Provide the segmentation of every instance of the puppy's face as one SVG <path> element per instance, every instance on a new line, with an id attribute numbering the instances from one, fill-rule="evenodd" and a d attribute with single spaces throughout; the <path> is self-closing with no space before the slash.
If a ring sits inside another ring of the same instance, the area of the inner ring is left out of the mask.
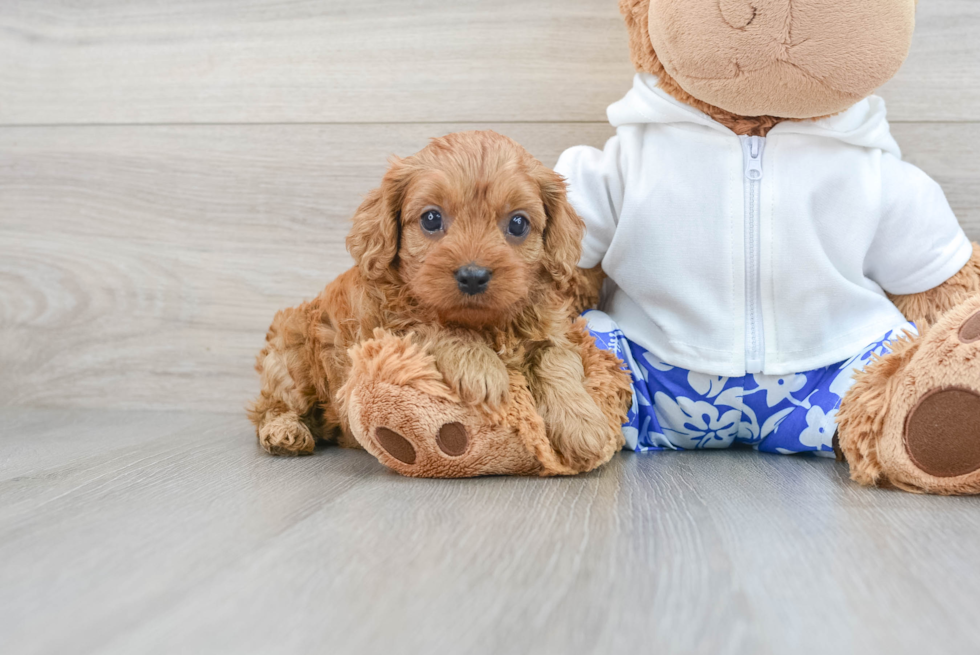
<path id="1" fill-rule="evenodd" d="M 563 182 L 514 142 L 490 132 L 454 134 L 437 140 L 417 155 L 395 164 L 386 178 L 391 202 L 396 203 L 397 251 L 389 265 L 396 268 L 401 280 L 417 303 L 433 311 L 439 321 L 474 327 L 505 324 L 535 299 L 542 287 L 557 282 L 577 264 L 583 225 L 567 204 Z"/>
<path id="2" fill-rule="evenodd" d="M 418 174 L 407 189 L 401 215 L 402 244 L 399 253 L 399 272 L 415 299 L 436 311 L 441 321 L 475 326 L 505 321 L 526 305 L 534 284 L 541 284 L 543 277 L 544 234 L 547 218 L 539 187 L 515 160 L 488 162 L 444 161 L 443 165 Z"/>

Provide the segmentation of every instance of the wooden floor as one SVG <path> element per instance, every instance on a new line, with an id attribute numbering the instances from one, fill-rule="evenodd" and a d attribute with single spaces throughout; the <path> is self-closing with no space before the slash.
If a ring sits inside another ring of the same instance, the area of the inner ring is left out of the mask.
<path id="1" fill-rule="evenodd" d="M 218 414 L 9 409 L 0 411 L 3 443 L 0 482 L 0 653 L 69 653 L 649 653 L 970 653 L 980 644 L 980 498 L 935 498 L 857 487 L 847 480 L 846 467 L 831 461 L 758 454 L 751 452 L 623 454 L 597 473 L 570 479 L 493 478 L 461 481 L 422 481 L 396 477 L 364 452 L 327 448 L 306 459 L 277 459 L 260 452 L 243 417 Z"/>
<path id="2" fill-rule="evenodd" d="M 980 499 L 932 498 L 855 487 L 839 463 L 741 453 L 619 455 L 604 469 L 581 478 L 418 481 L 393 476 L 364 452 L 325 450 L 308 459 L 280 460 L 261 454 L 241 409 L 258 387 L 252 364 L 274 311 L 312 296 L 351 263 L 343 243 L 350 215 L 383 174 L 388 155 L 410 155 L 434 136 L 465 129 L 494 129 L 515 138 L 549 166 L 570 145 L 602 145 L 611 134 L 604 109 L 630 89 L 633 72 L 615 0 L 104 0 L 3 0 L 0 4 L 0 655 L 86 653 L 393 653 L 750 653 L 980 653 Z M 904 156 L 939 181 L 970 238 L 980 238 L 980 6 L 977 0 L 920 1 L 913 49 L 900 74 L 880 91 Z"/>

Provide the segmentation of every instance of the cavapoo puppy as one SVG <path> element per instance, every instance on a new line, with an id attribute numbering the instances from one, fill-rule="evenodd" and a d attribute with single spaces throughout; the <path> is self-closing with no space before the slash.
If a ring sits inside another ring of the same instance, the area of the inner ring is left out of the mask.
<path id="1" fill-rule="evenodd" d="M 488 473 L 543 473 L 542 467 L 495 460 L 493 448 L 474 444 L 497 427 L 496 443 L 509 439 L 507 421 L 543 425 L 543 433 L 556 459 L 551 472 L 568 473 L 591 469 L 609 459 L 622 442 L 621 428 L 630 386 L 616 359 L 597 349 L 572 317 L 572 306 L 589 303 L 575 296 L 583 285 L 577 266 L 584 226 L 567 201 L 564 181 L 512 140 L 492 132 L 466 132 L 435 139 L 425 149 L 406 159 L 393 161 L 379 188 L 371 192 L 356 213 L 346 244 L 356 263 L 310 302 L 277 312 L 256 366 L 261 378 L 261 394 L 248 410 L 262 447 L 276 455 L 309 454 L 317 439 L 364 447 L 401 473 L 433 477 L 450 477 Z M 431 427 L 434 446 L 421 443 L 427 435 L 406 435 L 407 426 L 442 420 L 434 409 L 427 417 L 425 403 L 394 395 L 382 401 L 363 391 L 352 401 L 354 378 L 375 375 L 387 365 L 386 380 L 432 396 L 448 416 L 467 417 Z M 380 406 L 385 417 L 401 411 L 406 416 L 396 425 L 360 420 L 352 427 L 351 414 L 364 417 L 371 402 Z M 528 394 L 535 417 L 515 417 L 515 395 Z M 431 458 L 419 469 L 424 454 L 433 452 L 445 460 Z M 387 359 L 367 361 L 385 350 Z"/>

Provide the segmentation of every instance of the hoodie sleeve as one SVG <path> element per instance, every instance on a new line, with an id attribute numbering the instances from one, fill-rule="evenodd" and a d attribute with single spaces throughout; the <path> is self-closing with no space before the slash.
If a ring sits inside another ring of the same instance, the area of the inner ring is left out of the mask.
<path id="1" fill-rule="evenodd" d="M 940 186 L 920 169 L 888 153 L 882 155 L 881 167 L 882 185 L 882 214 L 878 229 L 866 259 L 865 266 L 868 276 L 889 293 L 900 295 L 919 293 L 937 287 L 961 270 L 972 255 L 972 246 L 956 219 Z"/>
<path id="2" fill-rule="evenodd" d="M 568 149 L 560 157 L 554 169 L 568 181 L 568 199 L 587 225 L 579 267 L 592 268 L 601 262 L 614 236 L 623 202 L 624 192 L 624 180 L 620 140 L 617 136 L 611 138 L 602 150 L 586 146 L 579 146 Z"/>

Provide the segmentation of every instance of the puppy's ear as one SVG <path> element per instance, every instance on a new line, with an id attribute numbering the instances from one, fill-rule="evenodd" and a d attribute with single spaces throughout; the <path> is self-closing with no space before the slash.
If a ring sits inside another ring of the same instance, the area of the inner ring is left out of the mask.
<path id="1" fill-rule="evenodd" d="M 380 187 L 370 192 L 353 217 L 353 226 L 346 239 L 347 248 L 365 279 L 376 280 L 394 263 L 398 253 L 400 234 L 400 212 L 407 180 L 406 168 L 401 160 L 392 159 L 390 168 L 384 177 Z"/>
<path id="2" fill-rule="evenodd" d="M 547 216 L 547 221 L 544 234 L 545 257 L 544 265 L 560 289 L 566 289 L 575 275 L 581 255 L 582 249 L 581 245 L 585 229 L 584 223 L 568 201 L 565 181 L 561 176 L 541 165 L 536 176 L 541 189 L 541 195 Z"/>

